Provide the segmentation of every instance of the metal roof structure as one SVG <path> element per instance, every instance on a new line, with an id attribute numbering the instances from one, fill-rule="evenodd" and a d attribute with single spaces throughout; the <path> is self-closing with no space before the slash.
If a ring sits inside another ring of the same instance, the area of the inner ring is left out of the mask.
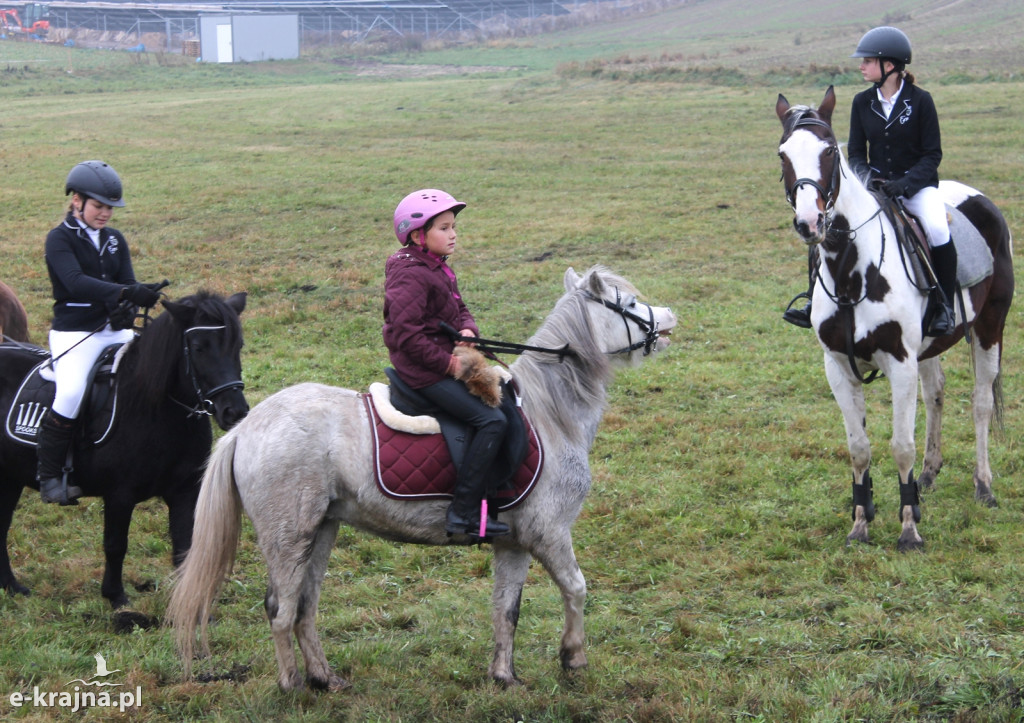
<path id="1" fill-rule="evenodd" d="M 559 0 L 199 0 L 185 2 L 79 1 L 71 0 L 43 3 L 32 3 L 15 0 L 2 5 L 19 9 L 23 16 L 30 15 L 47 18 L 54 28 L 81 29 L 122 32 L 181 34 L 195 33 L 199 15 L 294 14 L 299 16 L 302 33 L 321 33 L 329 36 L 362 37 L 374 29 L 400 35 L 417 34 L 430 37 L 479 29 L 489 21 L 500 20 L 510 21 L 567 14 L 569 9 Z"/>

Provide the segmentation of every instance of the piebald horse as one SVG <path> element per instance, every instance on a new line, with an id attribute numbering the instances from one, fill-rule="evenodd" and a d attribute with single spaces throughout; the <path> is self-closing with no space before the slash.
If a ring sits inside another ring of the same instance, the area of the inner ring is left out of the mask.
<path id="1" fill-rule="evenodd" d="M 836 97 L 830 86 L 819 107 L 793 106 L 780 93 L 775 109 L 784 129 L 778 150 L 787 199 L 794 210 L 794 228 L 807 245 L 819 247 L 817 273 L 813 294 L 811 322 L 823 349 L 827 380 L 842 412 L 853 470 L 853 527 L 846 540 L 867 542 L 874 510 L 863 384 L 878 370 L 890 381 L 893 410 L 892 452 L 898 469 L 900 498 L 898 517 L 903 527 L 896 546 L 901 551 L 921 548 L 919 487 L 930 488 L 942 465 L 941 424 L 945 379 L 938 356 L 968 335 L 974 370 L 973 415 L 976 436 L 975 499 L 992 507 L 996 505 L 988 454 L 989 425 L 1001 406 L 1001 360 L 1003 332 L 1014 289 L 1011 233 L 999 209 L 981 193 L 960 183 L 942 181 L 939 187 L 952 214 L 959 212 L 981 237 L 976 245 L 991 252 L 991 271 L 965 288 L 956 303 L 957 326 L 953 334 L 937 338 L 923 336 L 922 321 L 928 302 L 928 287 L 915 281 L 895 230 L 877 198 L 851 170 L 830 125 Z M 921 476 L 915 479 L 913 470 L 916 458 L 914 430 L 919 379 L 926 410 L 926 445 Z"/>

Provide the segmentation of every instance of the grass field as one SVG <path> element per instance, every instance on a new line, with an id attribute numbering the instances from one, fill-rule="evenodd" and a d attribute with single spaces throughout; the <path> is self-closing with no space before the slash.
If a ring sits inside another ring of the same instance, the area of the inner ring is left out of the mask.
<path id="1" fill-rule="evenodd" d="M 41 240 L 62 215 L 64 175 L 77 160 L 103 157 L 121 172 L 128 204 L 113 220 L 131 242 L 138 275 L 145 280 L 171 279 L 174 298 L 202 289 L 246 291 L 244 377 L 251 404 L 294 382 L 316 381 L 359 389 L 381 379 L 386 357 L 379 335 L 384 259 L 394 249 L 390 213 L 403 194 L 422 186 L 441 186 L 467 202 L 453 265 L 485 336 L 524 342 L 558 300 L 564 268 L 604 263 L 634 281 L 653 303 L 672 306 L 680 320 L 671 349 L 650 364 L 618 377 L 592 456 L 594 488 L 575 530 L 577 555 L 587 581 L 587 670 L 568 677 L 558 669 L 561 597 L 542 569 L 531 568 L 517 638 L 517 671 L 526 686 L 505 691 L 490 684 L 490 551 L 397 546 L 342 528 L 325 584 L 318 623 L 329 660 L 354 686 L 340 694 L 281 694 L 263 606 L 266 573 L 249 528 L 215 614 L 211 659 L 197 664 L 200 679 L 184 682 L 169 631 L 159 626 L 117 633 L 117 619 L 100 596 L 102 500 L 58 510 L 25 493 L 9 540 L 14 569 L 34 595 L 0 600 L 0 718 L 15 720 L 410 721 L 1003 721 L 1024 719 L 1024 570 L 1021 560 L 1024 316 L 1011 309 L 1004 352 L 1005 428 L 991 443 L 998 509 L 974 504 L 970 365 L 963 345 L 945 355 L 947 387 L 943 472 L 923 503 L 923 554 L 896 554 L 896 472 L 888 453 L 888 391 L 883 380 L 868 392 L 878 515 L 871 544 L 848 548 L 850 475 L 841 417 L 831 397 L 813 336 L 782 323 L 781 308 L 805 283 L 805 259 L 778 181 L 776 95 L 815 105 L 832 81 L 845 108 L 861 85 L 846 56 L 871 24 L 900 23 L 915 41 L 914 71 L 936 100 L 943 126 L 943 175 L 977 186 L 1000 204 L 1016 236 L 1024 229 L 1024 59 L 1017 2 L 925 2 L 801 3 L 706 0 L 604 25 L 492 44 L 387 56 L 324 48 L 302 61 L 228 67 L 182 63 L 175 59 L 0 42 L 1 276 L 28 306 L 35 341 L 45 341 L 49 300 Z M 125 576 L 141 622 L 162 617 L 171 573 L 165 509 L 153 499 L 136 510 Z M 93 674 L 99 652 L 127 690 L 142 689 L 142 704 L 125 712 L 11 706 L 11 693 L 73 690 L 67 682 Z M 846 113 L 837 113 L 837 135 L 846 137 Z M 370 65 L 389 69 L 385 76 L 360 75 Z"/>

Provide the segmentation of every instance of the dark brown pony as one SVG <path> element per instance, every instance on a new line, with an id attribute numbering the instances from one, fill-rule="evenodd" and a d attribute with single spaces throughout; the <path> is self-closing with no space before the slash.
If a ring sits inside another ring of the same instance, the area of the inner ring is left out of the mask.
<path id="1" fill-rule="evenodd" d="M 20 342 L 29 342 L 27 313 L 24 307 L 12 289 L 4 283 L 0 281 L 0 333 L 9 340 Z"/>
<path id="2" fill-rule="evenodd" d="M 794 212 L 794 228 L 807 245 L 819 248 L 811 321 L 824 352 L 826 374 L 834 396 L 842 410 L 853 471 L 853 526 L 847 541 L 868 541 L 868 525 L 874 513 L 863 385 L 880 370 L 890 382 L 893 408 L 892 452 L 898 468 L 902 532 L 897 543 L 901 551 L 924 546 L 916 526 L 920 519 L 918 488 L 931 486 L 942 465 L 940 441 L 945 379 L 939 356 L 968 335 L 974 370 L 973 413 L 976 439 L 975 498 L 984 504 L 996 505 L 988 456 L 989 426 L 1000 407 L 1002 334 L 1014 291 L 1011 236 L 1005 219 L 996 206 L 980 192 L 957 182 L 943 181 L 938 185 L 951 215 L 964 221 L 955 235 L 978 239 L 974 247 L 981 255 L 991 253 L 991 269 L 968 281 L 956 305 L 957 325 L 953 334 L 935 338 L 923 336 L 922 328 L 929 290 L 908 273 L 909 261 L 896 241 L 897 235 L 878 199 L 850 169 L 830 126 L 836 98 L 830 86 L 819 108 L 792 105 L 780 94 L 775 110 L 784 128 L 779 147 L 786 196 Z M 915 480 L 913 470 L 916 457 L 914 430 L 919 380 L 926 409 L 926 446 L 921 476 Z"/>

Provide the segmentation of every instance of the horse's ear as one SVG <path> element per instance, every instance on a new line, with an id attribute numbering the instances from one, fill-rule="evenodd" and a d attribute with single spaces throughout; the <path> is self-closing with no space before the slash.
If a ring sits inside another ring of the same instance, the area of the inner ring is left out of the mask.
<path id="1" fill-rule="evenodd" d="M 572 267 L 569 266 L 564 276 L 564 286 L 566 291 L 571 291 L 575 289 L 579 286 L 582 279 L 575 271 Z"/>
<path id="2" fill-rule="evenodd" d="M 833 86 L 831 84 L 826 91 L 824 98 L 818 109 L 819 114 L 823 120 L 831 125 L 831 118 L 834 110 L 836 99 Z"/>
<path id="3" fill-rule="evenodd" d="M 162 300 L 161 302 L 165 308 L 178 323 L 186 327 L 191 326 L 194 320 L 196 313 L 196 308 L 186 304 Z"/>
<path id="4" fill-rule="evenodd" d="M 245 309 L 247 298 L 247 292 L 239 292 L 226 299 L 228 306 L 235 310 L 236 313 L 240 315 Z"/>
<path id="5" fill-rule="evenodd" d="M 776 113 L 780 120 L 784 122 L 786 114 L 790 108 L 790 104 L 786 98 L 780 92 L 776 105 Z"/>

